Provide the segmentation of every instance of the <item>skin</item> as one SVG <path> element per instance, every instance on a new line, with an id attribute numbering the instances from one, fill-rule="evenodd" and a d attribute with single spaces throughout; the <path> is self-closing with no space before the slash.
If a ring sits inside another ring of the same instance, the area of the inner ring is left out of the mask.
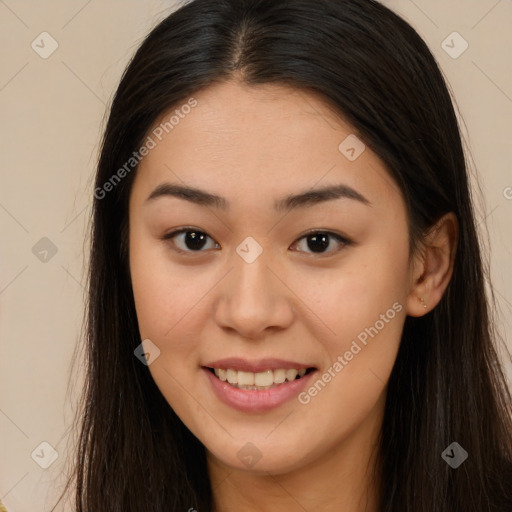
<path id="1" fill-rule="evenodd" d="M 171 407 L 206 448 L 216 511 L 259 510 L 377 512 L 379 495 L 373 479 L 376 440 L 381 427 L 388 379 L 394 364 L 406 315 L 418 316 L 428 313 L 439 302 L 451 277 L 458 225 L 453 213 L 442 218 L 417 255 L 410 259 L 407 216 L 401 192 L 378 157 L 367 147 L 355 161 L 349 161 L 337 148 L 355 130 L 340 118 L 315 94 L 278 85 L 248 86 L 235 80 L 207 87 L 193 96 L 199 104 L 142 160 L 132 187 L 129 209 L 130 267 L 141 340 L 150 339 L 161 352 L 148 369 Z M 294 398 L 278 408 L 262 413 L 242 413 L 220 402 L 200 366 L 223 357 L 254 359 L 270 357 L 304 362 L 318 369 L 319 378 L 349 349 L 353 340 L 397 302 L 402 308 L 307 405 Z M 351 187 L 368 199 L 370 206 L 345 197 L 284 213 L 273 211 L 274 199 L 340 182 Z M 146 201 L 151 192 L 164 181 L 191 186 L 225 197 L 231 204 L 228 212 L 169 196 Z M 337 233 L 354 242 L 346 246 L 332 238 L 324 252 L 315 253 L 305 237 L 310 229 Z M 165 241 L 162 236 L 181 227 L 191 227 L 209 235 L 201 253 L 186 245 L 184 234 Z M 235 250 L 250 235 L 264 250 L 250 265 Z M 262 457 L 251 468 L 236 455 L 250 441 Z M 167 112 L 154 126 L 170 116 Z"/>

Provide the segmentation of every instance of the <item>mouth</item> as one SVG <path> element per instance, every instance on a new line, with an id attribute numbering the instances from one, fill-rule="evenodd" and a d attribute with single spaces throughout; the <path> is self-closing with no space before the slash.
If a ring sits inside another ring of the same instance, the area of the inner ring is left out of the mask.
<path id="1" fill-rule="evenodd" d="M 263 413 L 280 407 L 289 402 L 303 390 L 318 372 L 318 368 L 299 362 L 295 362 L 278 359 L 266 359 L 255 362 L 237 358 L 230 358 L 207 363 L 208 364 L 201 367 L 211 390 L 218 399 L 226 405 L 241 412 L 250 413 Z"/>
<path id="2" fill-rule="evenodd" d="M 269 369 L 257 372 L 244 371 L 233 368 L 207 367 L 203 367 L 221 381 L 235 388 L 251 391 L 260 391 L 269 390 L 280 386 L 286 383 L 302 379 L 307 375 L 316 370 L 314 367 L 282 368 Z"/>

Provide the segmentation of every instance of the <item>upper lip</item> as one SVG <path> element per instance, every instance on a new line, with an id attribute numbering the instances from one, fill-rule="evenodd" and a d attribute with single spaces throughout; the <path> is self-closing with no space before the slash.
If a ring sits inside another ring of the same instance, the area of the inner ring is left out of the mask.
<path id="1" fill-rule="evenodd" d="M 312 368 L 312 365 L 291 361 L 281 359 L 269 358 L 250 361 L 242 358 L 224 358 L 208 363 L 203 366 L 211 368 L 228 369 L 257 373 L 267 370 L 284 369 L 293 369 Z"/>

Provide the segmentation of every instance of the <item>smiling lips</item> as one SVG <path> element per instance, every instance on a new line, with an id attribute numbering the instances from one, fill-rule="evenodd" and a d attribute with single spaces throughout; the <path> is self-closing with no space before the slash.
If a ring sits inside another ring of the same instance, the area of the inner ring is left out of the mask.
<path id="1" fill-rule="evenodd" d="M 282 359 L 263 359 L 256 362 L 252 362 L 238 358 L 228 358 L 209 363 L 206 367 L 211 369 L 219 379 L 241 389 L 257 390 L 262 389 L 269 389 L 277 385 L 293 381 L 298 377 L 303 377 L 311 367 L 298 362 L 281 360 Z"/>
<path id="2" fill-rule="evenodd" d="M 302 363 L 273 359 L 261 360 L 253 363 L 246 360 L 232 358 L 215 361 L 203 366 L 217 396 L 226 404 L 245 412 L 261 412 L 279 406 L 300 392 L 311 374 L 317 369 Z"/>
<path id="3" fill-rule="evenodd" d="M 307 368 L 295 369 L 283 369 L 283 368 L 254 373 L 254 372 L 239 371 L 232 369 L 213 368 L 215 375 L 222 381 L 226 381 L 233 386 L 240 389 L 253 390 L 259 390 L 270 389 L 286 381 L 290 382 L 295 380 L 297 376 L 302 377 L 306 374 Z"/>

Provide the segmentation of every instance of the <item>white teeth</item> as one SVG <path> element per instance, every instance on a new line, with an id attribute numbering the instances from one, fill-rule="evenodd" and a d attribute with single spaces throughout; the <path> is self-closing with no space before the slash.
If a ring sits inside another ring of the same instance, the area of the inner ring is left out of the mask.
<path id="1" fill-rule="evenodd" d="M 271 386 L 274 382 L 274 378 L 273 371 L 271 370 L 267 370 L 269 371 L 261 372 L 254 374 L 254 385 L 259 386 Z"/>
<path id="2" fill-rule="evenodd" d="M 295 379 L 298 373 L 298 371 L 294 369 L 288 369 L 286 372 L 286 377 L 288 381 L 296 380 Z"/>
<path id="3" fill-rule="evenodd" d="M 292 381 L 296 380 L 297 376 L 302 377 L 306 374 L 307 368 L 295 369 L 284 369 L 268 370 L 256 373 L 243 371 L 239 371 L 232 369 L 227 369 L 215 368 L 213 373 L 222 381 L 226 381 L 230 384 L 243 389 L 261 390 L 265 389 L 269 389 L 287 381 Z"/>
<path id="4" fill-rule="evenodd" d="M 255 374 L 251 372 L 238 371 L 237 374 L 237 382 L 239 385 L 250 386 L 254 385 L 255 383 Z M 257 383 L 256 383 L 257 385 L 261 385 Z"/>
<path id="5" fill-rule="evenodd" d="M 227 369 L 227 381 L 231 384 L 237 384 L 238 382 L 238 372 L 234 370 L 230 369 Z"/>
<path id="6" fill-rule="evenodd" d="M 274 382 L 278 384 L 283 383 L 285 382 L 286 378 L 286 370 L 284 369 L 278 369 L 273 371 L 274 375 Z"/>

